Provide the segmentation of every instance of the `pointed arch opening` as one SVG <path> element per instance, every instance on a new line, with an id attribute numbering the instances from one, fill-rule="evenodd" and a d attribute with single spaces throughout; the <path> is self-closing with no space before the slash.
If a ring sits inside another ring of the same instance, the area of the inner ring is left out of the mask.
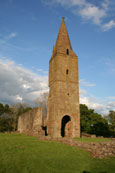
<path id="1" fill-rule="evenodd" d="M 72 131 L 71 124 L 71 117 L 67 115 L 66 115 L 62 118 L 61 123 L 61 136 L 64 137 L 66 136 L 67 137 L 71 136 L 71 129 Z"/>

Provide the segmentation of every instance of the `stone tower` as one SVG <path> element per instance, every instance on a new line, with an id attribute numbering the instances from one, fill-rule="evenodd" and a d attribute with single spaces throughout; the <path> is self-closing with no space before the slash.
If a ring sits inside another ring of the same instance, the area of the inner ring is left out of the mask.
<path id="1" fill-rule="evenodd" d="M 56 44 L 53 49 L 53 51 L 49 64 L 49 88 L 50 88 L 48 101 L 47 120 L 47 129 L 48 135 L 55 137 L 65 137 L 63 136 L 70 137 L 80 137 L 80 120 L 79 99 L 79 90 L 78 69 L 78 57 L 73 51 L 71 45 L 66 27 L 64 20 L 64 18 L 62 18 L 62 20 L 59 32 L 57 39 Z"/>

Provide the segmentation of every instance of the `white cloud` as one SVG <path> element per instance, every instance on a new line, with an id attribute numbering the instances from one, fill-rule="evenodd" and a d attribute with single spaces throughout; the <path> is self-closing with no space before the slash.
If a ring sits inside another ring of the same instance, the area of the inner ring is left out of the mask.
<path id="1" fill-rule="evenodd" d="M 80 96 L 82 96 L 86 94 L 87 93 L 86 90 L 80 88 L 79 91 Z"/>
<path id="2" fill-rule="evenodd" d="M 17 36 L 16 32 L 12 32 L 14 33 L 10 33 L 6 38 L 8 40 Z"/>
<path id="3" fill-rule="evenodd" d="M 68 7 L 75 15 L 79 15 L 85 20 L 89 20 L 93 22 L 95 24 L 99 26 L 105 31 L 107 31 L 115 26 L 115 21 L 111 19 L 111 21 L 110 22 L 106 24 L 104 21 L 104 19 L 108 17 L 112 17 L 110 13 L 110 12 L 112 9 L 110 5 L 112 2 L 109 0 L 105 0 L 97 2 L 98 5 L 95 4 L 95 2 L 86 0 L 41 0 L 47 5 L 53 5 L 57 3 L 58 4 L 62 6 L 67 8 Z"/>
<path id="4" fill-rule="evenodd" d="M 10 33 L 9 35 L 7 35 L 0 39 L 0 43 L 1 45 L 6 43 L 11 39 L 16 37 L 17 35 L 17 33 L 15 32 Z"/>
<path id="5" fill-rule="evenodd" d="M 107 109 L 110 110 L 115 110 L 115 102 L 108 102 L 108 104 L 106 106 Z"/>
<path id="6" fill-rule="evenodd" d="M 17 94 L 16 98 L 18 101 L 22 101 L 24 99 L 18 95 Z"/>
<path id="7" fill-rule="evenodd" d="M 91 19 L 95 25 L 96 23 L 97 25 L 101 23 L 101 19 L 106 16 L 106 10 L 105 9 L 101 9 L 98 7 L 91 4 L 89 4 L 84 7 L 85 8 L 80 9 L 80 11 L 79 12 L 82 17 L 86 19 Z"/>
<path id="8" fill-rule="evenodd" d="M 86 0 L 40 0 L 43 2 L 47 5 L 53 5 L 57 3 L 61 4 L 63 6 L 69 7 L 69 8 L 73 6 L 78 6 L 85 5 L 86 4 Z"/>
<path id="9" fill-rule="evenodd" d="M 36 70 L 42 74 L 47 74 L 49 72 L 42 70 L 44 69 L 38 69 Z"/>
<path id="10" fill-rule="evenodd" d="M 115 21 L 114 20 L 110 20 L 108 23 L 104 24 L 102 28 L 103 28 L 104 31 L 107 31 L 115 27 Z"/>
<path id="11" fill-rule="evenodd" d="M 27 89 L 32 87 L 28 86 L 30 85 L 25 84 L 23 84 L 23 87 Z"/>
<path id="12" fill-rule="evenodd" d="M 96 101 L 96 98 L 88 97 L 89 96 L 85 97 L 87 96 L 84 96 L 80 97 L 80 102 L 81 104 L 85 104 L 89 107 L 88 108 L 96 110 L 94 111 L 102 114 L 109 112 L 105 109 L 105 108 L 104 104 L 100 103 L 97 99 Z"/>
<path id="13" fill-rule="evenodd" d="M 67 5 L 68 7 L 75 6 L 81 6 L 86 4 L 86 0 L 58 0 L 56 1 L 62 5 Z"/>
<path id="14" fill-rule="evenodd" d="M 4 103 L 13 104 L 19 102 L 25 102 L 31 104 L 31 105 L 34 104 L 34 100 L 39 97 L 39 95 L 45 92 L 48 92 L 48 76 L 46 75 L 44 76 L 38 75 L 29 70 L 22 67 L 23 66 L 16 65 L 14 61 L 8 60 L 2 60 L 1 58 L 0 63 L 0 102 Z M 111 109 L 114 110 L 115 108 L 115 102 L 113 101 L 107 100 L 106 104 L 104 98 L 103 100 L 99 98 L 88 96 L 88 94 L 86 90 L 80 88 L 80 103 L 85 104 L 90 108 L 95 110 L 97 112 L 104 114 L 109 113 L 107 112 Z M 82 84 L 86 86 L 94 86 L 94 84 L 88 83 L 82 79 Z M 109 99 L 115 99 L 114 95 L 113 97 L 109 97 Z"/>
<path id="15" fill-rule="evenodd" d="M 108 98 L 112 100 L 115 100 L 115 96 L 109 96 Z"/>
<path id="16" fill-rule="evenodd" d="M 103 0 L 101 5 L 104 9 L 108 9 L 109 8 L 110 0 Z"/>
<path id="17" fill-rule="evenodd" d="M 48 78 L 49 77 L 45 76 L 38 75 L 29 70 L 22 67 L 23 66 L 16 65 L 13 61 L 5 60 L 7 61 L 1 60 L 0 61 L 0 102 L 12 104 L 18 102 L 22 101 L 25 102 L 32 104 L 35 98 L 39 96 L 39 94 L 43 92 L 48 90 Z"/>
<path id="18" fill-rule="evenodd" d="M 109 101 L 108 98 L 98 98 L 95 96 L 91 97 L 93 96 L 87 95 L 87 94 L 86 90 L 82 89 L 82 91 L 80 88 L 80 102 L 81 104 L 85 104 L 89 107 L 88 108 L 96 110 L 94 111 L 97 112 L 103 115 L 107 115 L 109 112 L 109 110 L 115 110 L 115 101 L 110 101 L 110 100 L 114 99 L 113 100 L 115 99 L 115 97 L 110 96 L 109 99 L 110 99 Z"/>
<path id="19" fill-rule="evenodd" d="M 79 83 L 80 83 L 81 86 L 93 87 L 97 85 L 96 84 L 87 82 L 85 79 L 80 79 Z"/>

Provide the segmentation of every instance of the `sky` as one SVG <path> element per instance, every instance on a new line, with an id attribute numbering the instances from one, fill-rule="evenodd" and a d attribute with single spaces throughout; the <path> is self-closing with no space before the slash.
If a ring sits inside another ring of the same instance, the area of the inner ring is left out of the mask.
<path id="1" fill-rule="evenodd" d="M 65 17 L 65 20 L 73 51 L 77 54 L 79 62 L 79 75 L 80 97 L 80 103 L 85 104 L 90 108 L 103 115 L 107 114 L 109 110 L 115 110 L 115 0 L 0 0 L 0 102 L 4 104 L 9 104 L 11 105 L 19 102 L 26 103 L 33 105 L 36 99 L 41 93 L 48 92 L 48 79 L 49 61 L 51 57 L 53 48 L 56 42 L 57 37 L 62 17 Z"/>

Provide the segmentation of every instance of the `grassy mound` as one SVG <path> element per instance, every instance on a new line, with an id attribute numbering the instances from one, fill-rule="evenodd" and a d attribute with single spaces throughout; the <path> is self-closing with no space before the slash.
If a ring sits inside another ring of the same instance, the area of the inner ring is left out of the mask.
<path id="1" fill-rule="evenodd" d="M 81 149 L 74 147 L 69 146 L 56 142 L 45 141 L 41 141 L 37 138 L 23 135 L 15 134 L 0 134 L 0 173 L 114 173 L 115 169 L 115 158 L 99 159 L 95 159 L 91 157 L 89 153 Z"/>

